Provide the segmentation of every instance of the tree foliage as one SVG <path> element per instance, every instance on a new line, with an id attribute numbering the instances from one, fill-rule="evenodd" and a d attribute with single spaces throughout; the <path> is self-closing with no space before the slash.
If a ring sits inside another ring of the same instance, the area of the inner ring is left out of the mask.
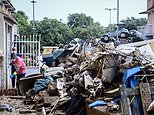
<path id="1" fill-rule="evenodd" d="M 68 23 L 67 23 L 70 28 L 71 28 L 73 32 L 73 35 L 76 39 L 76 37 L 82 39 L 86 39 L 90 37 L 88 36 L 96 37 L 100 37 L 100 35 L 104 33 L 105 30 L 104 27 L 101 26 L 99 22 L 94 22 L 92 17 L 88 16 L 84 15 L 86 14 L 81 13 L 81 14 L 76 13 L 74 14 L 70 14 L 68 17 Z"/>
<path id="2" fill-rule="evenodd" d="M 70 28 L 65 24 L 64 24 L 61 22 L 55 19 L 45 18 L 41 21 L 37 22 L 36 27 L 36 33 L 40 34 L 42 36 L 41 39 L 41 45 L 47 46 L 56 45 L 63 43 L 64 43 L 70 39 L 72 38 L 72 32 Z"/>
<path id="3" fill-rule="evenodd" d="M 69 41 L 75 38 L 86 39 L 88 39 L 90 35 L 91 36 L 95 38 L 99 37 L 106 32 L 113 31 L 117 30 L 116 29 L 116 25 L 114 24 L 109 25 L 106 29 L 102 26 L 101 26 L 99 22 L 94 22 L 93 18 L 82 13 L 76 13 L 72 14 L 69 14 L 68 19 L 67 17 L 68 21 L 67 24 L 63 23 L 62 22 L 55 19 L 51 19 L 46 17 L 42 20 L 38 21 L 35 21 L 35 26 L 36 30 L 35 33 L 41 35 L 41 45 L 47 46 L 62 44 L 60 43 L 64 44 Z M 22 11 L 18 11 L 12 15 L 17 20 L 19 28 L 19 33 L 25 35 L 34 33 L 32 32 L 33 22 L 31 21 L 29 22 L 28 18 L 24 12 Z M 124 24 L 121 26 L 130 30 L 133 29 L 137 29 L 138 26 L 144 26 L 147 22 L 148 21 L 144 18 L 141 18 L 137 19 L 133 17 L 122 20 L 120 22 Z"/>
<path id="4" fill-rule="evenodd" d="M 68 18 L 66 19 L 68 19 L 68 23 L 67 23 L 70 28 L 75 28 L 80 27 L 85 28 L 93 24 L 93 18 L 89 17 L 91 16 L 86 16 L 85 14 L 81 13 L 82 14 L 76 13 L 72 14 L 69 14 Z"/>
<path id="5" fill-rule="evenodd" d="M 106 32 L 112 32 L 116 31 L 117 27 L 116 24 L 109 24 L 107 28 L 106 27 Z"/>
<path id="6" fill-rule="evenodd" d="M 64 44 L 69 41 L 70 41 L 75 38 L 86 39 L 90 37 L 88 36 L 99 37 L 100 37 L 101 34 L 104 33 L 105 28 L 101 26 L 100 23 L 96 22 L 93 21 L 93 18 L 82 13 L 80 14 L 76 13 L 74 14 L 70 14 L 68 17 L 68 22 L 67 24 L 63 23 L 62 22 L 55 19 L 51 19 L 46 17 L 42 20 L 38 21 L 35 21 L 35 27 L 36 31 L 35 32 L 36 34 L 40 34 L 42 36 L 41 39 L 41 45 L 43 46 L 47 46 L 62 44 L 60 43 Z M 28 18 L 24 12 L 22 11 L 16 11 L 18 12 L 14 13 L 14 18 L 17 20 L 20 32 L 20 34 L 33 34 L 32 30 L 33 26 L 33 21 L 29 21 L 31 22 L 29 24 Z"/>
<path id="7" fill-rule="evenodd" d="M 26 16 L 26 14 L 22 11 L 18 11 L 14 13 L 13 16 L 16 20 L 18 24 L 19 29 L 19 33 L 21 34 L 25 34 L 23 35 L 28 34 L 29 34 L 30 30 L 31 31 L 29 22 L 28 21 L 28 16 Z"/>
<path id="8" fill-rule="evenodd" d="M 145 18 L 138 18 L 130 17 L 132 18 L 127 17 L 127 19 L 119 21 L 122 23 L 121 27 L 126 28 L 129 30 L 137 30 L 137 27 L 141 26 L 145 26 L 147 23 L 147 19 Z"/>

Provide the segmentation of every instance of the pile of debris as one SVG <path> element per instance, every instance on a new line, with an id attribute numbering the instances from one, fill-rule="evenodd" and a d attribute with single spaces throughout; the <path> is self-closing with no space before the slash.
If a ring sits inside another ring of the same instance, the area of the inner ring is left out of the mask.
<path id="1" fill-rule="evenodd" d="M 52 56 L 52 60 L 51 67 L 47 66 L 51 59 L 47 56 L 43 57 L 47 59 L 46 64 L 41 63 L 42 74 L 33 74 L 24 78 L 20 79 L 20 90 L 21 94 L 26 96 L 23 100 L 24 104 L 30 106 L 24 110 L 19 110 L 20 113 L 28 113 L 32 112 L 41 113 L 44 115 L 49 114 L 49 115 L 53 114 L 82 115 L 91 115 L 95 114 L 97 115 L 102 114 L 106 115 L 127 114 L 129 115 L 137 113 L 138 114 L 142 113 L 146 114 L 150 112 L 154 109 L 153 106 L 152 99 L 154 79 L 153 75 L 154 71 L 154 40 L 137 42 L 135 43 L 125 44 L 115 47 L 113 43 L 108 43 L 103 45 L 93 41 L 88 43 L 86 42 L 82 42 L 77 39 L 66 47 L 64 50 L 59 51 L 49 56 Z"/>

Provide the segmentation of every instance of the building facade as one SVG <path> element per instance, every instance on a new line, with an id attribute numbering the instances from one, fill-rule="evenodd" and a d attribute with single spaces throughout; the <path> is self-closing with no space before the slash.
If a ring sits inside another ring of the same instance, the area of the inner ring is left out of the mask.
<path id="1" fill-rule="evenodd" d="M 142 14 L 148 14 L 148 21 L 146 26 L 145 27 L 145 37 L 152 38 L 154 38 L 154 0 L 147 0 L 147 11 L 139 13 Z"/>
<path id="2" fill-rule="evenodd" d="M 12 15 L 12 14 L 15 10 L 15 9 L 10 0 L 0 0 L 0 51 L 3 55 L 4 56 L 3 65 L 3 73 L 1 73 L 1 76 L 5 77 L 3 78 L 5 79 L 1 79 L 2 77 L 0 79 L 1 84 L 2 84 L 4 85 L 0 87 L 2 88 L 2 87 L 6 89 L 12 88 L 11 87 L 11 81 L 9 75 L 10 77 L 11 71 L 11 65 L 10 67 L 11 56 L 10 56 L 14 38 L 14 36 L 18 35 L 17 34 L 17 24 L 15 20 Z"/>

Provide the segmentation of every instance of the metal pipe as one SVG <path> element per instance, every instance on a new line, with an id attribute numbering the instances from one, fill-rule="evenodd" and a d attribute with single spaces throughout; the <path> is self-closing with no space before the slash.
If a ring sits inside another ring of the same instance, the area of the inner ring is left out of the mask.
<path id="1" fill-rule="evenodd" d="M 110 12 L 110 26 L 111 26 L 111 9 L 109 9 L 109 12 Z M 110 31 L 112 31 L 110 30 Z M 110 28 L 111 29 L 111 28 Z"/>
<path id="2" fill-rule="evenodd" d="M 40 46 L 41 48 L 40 44 L 41 36 L 40 34 L 38 37 L 38 50 L 39 48 L 38 52 L 38 56 L 40 59 Z M 40 65 L 39 67 L 39 73 L 40 71 Z M 38 62 L 40 61 L 39 59 Z"/>

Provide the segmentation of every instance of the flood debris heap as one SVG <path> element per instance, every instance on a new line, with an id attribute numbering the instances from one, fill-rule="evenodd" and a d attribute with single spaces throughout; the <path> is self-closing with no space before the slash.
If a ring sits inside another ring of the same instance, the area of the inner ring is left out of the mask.
<path id="1" fill-rule="evenodd" d="M 154 109 L 154 105 L 153 99 L 154 89 L 153 85 L 154 81 L 154 40 L 137 42 L 136 43 L 124 44 L 115 47 L 113 43 L 101 44 L 97 42 L 92 38 L 88 42 L 84 42 L 78 39 L 75 39 L 63 49 L 59 49 L 52 53 L 47 55 L 43 55 L 43 59 L 47 63 L 40 62 L 42 74 L 33 74 L 24 78 L 20 79 L 20 91 L 23 96 L 9 96 L 4 98 L 11 98 L 10 102 L 18 99 L 20 105 L 14 103 L 10 106 L 2 104 L 1 108 L 5 108 L 9 111 L 13 110 L 18 111 L 19 114 L 30 114 L 32 113 L 46 115 L 58 114 L 77 115 L 133 115 L 131 114 L 140 115 L 146 115 L 153 112 L 151 111 Z"/>

